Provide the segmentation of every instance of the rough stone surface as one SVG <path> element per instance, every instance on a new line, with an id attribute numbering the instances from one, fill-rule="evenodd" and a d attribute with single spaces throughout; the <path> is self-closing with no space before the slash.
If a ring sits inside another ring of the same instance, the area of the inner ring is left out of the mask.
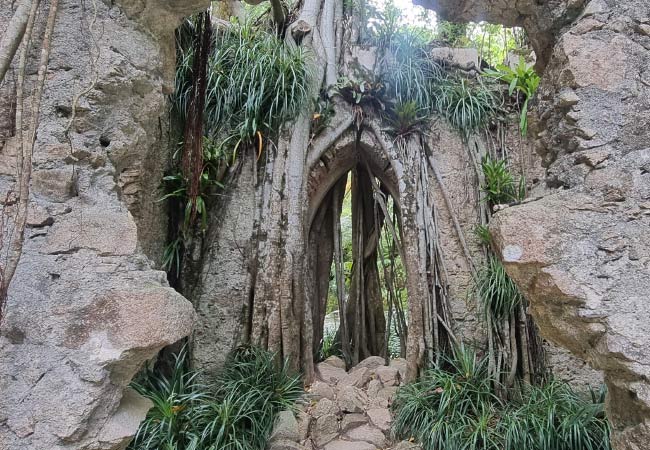
<path id="1" fill-rule="evenodd" d="M 325 382 L 317 380 L 311 385 L 309 392 L 311 398 L 318 400 L 325 398 L 330 400 L 334 400 L 335 396 L 333 388 Z"/>
<path id="2" fill-rule="evenodd" d="M 324 391 L 324 384 L 332 391 L 334 400 L 324 397 L 314 403 L 313 393 L 307 392 L 306 398 L 312 402 L 305 402 L 302 412 L 303 423 L 311 423 L 307 434 L 302 434 L 292 441 L 305 445 L 312 443 L 316 450 L 324 450 L 330 448 L 347 448 L 351 449 L 368 448 L 387 448 L 390 444 L 390 429 L 392 418 L 389 408 L 389 400 L 396 391 L 398 386 L 384 386 L 379 378 L 373 378 L 367 383 L 358 383 L 359 387 L 354 386 L 354 381 L 364 378 L 357 374 L 361 373 L 376 377 L 375 371 L 382 368 L 389 369 L 393 375 L 397 372 L 395 368 L 375 364 L 382 358 L 374 358 L 362 362 L 362 366 L 353 367 L 340 382 L 334 379 L 326 383 L 318 380 L 314 384 L 319 384 L 316 390 Z M 389 380 L 392 384 L 395 379 L 392 375 Z M 349 377 L 350 384 L 344 381 Z M 386 395 L 385 391 L 389 391 L 391 395 Z"/>
<path id="3" fill-rule="evenodd" d="M 0 338 L 0 447 L 7 450 L 124 449 L 150 405 L 126 387 L 135 373 L 163 347 L 189 334 L 195 316 L 190 303 L 168 286 L 164 272 L 153 269 L 163 250 L 167 222 L 157 189 L 167 160 L 167 101 L 173 65 L 173 31 L 182 17 L 208 2 L 192 1 L 170 2 L 125 0 L 114 2 L 60 2 L 34 152 L 30 213 L 22 257 L 10 288 Z M 4 134 L 0 139 L 0 191 L 5 192 L 13 187 L 16 139 Z M 14 1 L 0 0 L 0 29 L 5 29 Z M 36 32 L 40 39 L 49 2 L 41 2 Z M 35 59 L 28 68 L 27 92 L 31 92 L 36 76 Z M 75 109 L 75 120 L 68 129 L 74 96 L 84 91 Z M 41 52 L 34 49 L 32 56 L 37 59 Z M 3 116 L 0 123 L 11 121 Z"/>
<path id="4" fill-rule="evenodd" d="M 296 441 L 300 440 L 300 432 L 298 422 L 293 412 L 288 410 L 286 411 L 282 411 L 278 414 L 274 428 L 270 437 L 270 441 L 283 440 Z"/>
<path id="5" fill-rule="evenodd" d="M 339 429 L 337 416 L 332 414 L 328 414 L 317 418 L 311 432 L 312 439 L 315 444 L 320 447 L 333 440 L 338 435 Z"/>
<path id="6" fill-rule="evenodd" d="M 392 421 L 392 417 L 390 411 L 385 407 L 383 408 L 374 408 L 368 409 L 367 414 L 371 421 L 373 425 L 383 432 L 389 432 Z"/>
<path id="7" fill-rule="evenodd" d="M 377 450 L 376 446 L 367 442 L 349 441 L 339 439 L 331 442 L 322 449 L 325 450 Z"/>
<path id="8" fill-rule="evenodd" d="M 646 1 L 619 2 L 612 0 L 532 3 L 524 0 L 513 7 L 494 1 L 466 1 L 460 2 L 441 1 L 433 2 L 449 17 L 484 18 L 509 24 L 515 19 L 526 28 L 534 44 L 544 38 L 540 30 L 545 28 L 551 45 L 541 48 L 544 70 L 536 107 L 538 118 L 531 121 L 531 129 L 537 133 L 536 148 L 548 170 L 546 181 L 548 189 L 540 199 L 499 211 L 491 227 L 497 250 L 501 253 L 507 269 L 530 301 L 532 312 L 544 336 L 569 350 L 603 372 L 609 388 L 608 413 L 614 424 L 612 442 L 616 449 L 643 449 L 650 440 L 650 418 L 649 377 L 650 293 L 650 248 L 645 237 L 650 226 L 648 203 L 650 196 L 650 81 L 650 39 L 640 25 L 647 23 L 648 10 Z M 527 23 L 528 18 L 540 18 L 538 25 Z"/>
<path id="9" fill-rule="evenodd" d="M 352 429 L 346 433 L 346 437 L 351 440 L 358 441 L 362 441 L 370 443 L 378 447 L 383 448 L 386 443 L 386 437 L 382 431 L 368 424 Z"/>
<path id="10" fill-rule="evenodd" d="M 368 400 L 366 393 L 362 390 L 353 386 L 343 386 L 341 390 L 338 391 L 337 398 L 339 407 L 342 411 L 350 413 L 358 413 L 363 412 L 367 404 Z"/>

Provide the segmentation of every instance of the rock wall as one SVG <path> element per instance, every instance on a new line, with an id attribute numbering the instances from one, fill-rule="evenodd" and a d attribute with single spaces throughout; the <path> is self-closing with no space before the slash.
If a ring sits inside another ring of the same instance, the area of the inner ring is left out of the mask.
<path id="1" fill-rule="evenodd" d="M 650 354 L 647 343 L 650 335 L 650 247 L 646 238 L 650 225 L 650 73 L 650 19 L 647 1 L 639 0 L 626 1 L 604 0 L 556 2 L 519 2 L 511 6 L 507 2 L 470 0 L 458 1 L 423 1 L 427 6 L 438 7 L 445 17 L 457 20 L 486 19 L 511 25 L 524 25 L 535 45 L 543 33 L 552 37 L 550 46 L 535 46 L 545 70 L 536 108 L 538 118 L 531 128 L 537 133 L 536 147 L 548 168 L 546 182 L 549 189 L 542 197 L 498 213 L 492 227 L 496 249 L 501 252 L 508 271 L 530 299 L 533 314 L 546 337 L 567 348 L 604 372 L 609 389 L 608 412 L 614 424 L 613 442 L 616 449 L 645 449 L 650 441 Z M 542 18 L 537 25 L 530 24 L 527 18 Z M 520 16 L 513 21 L 513 12 Z"/>
<path id="2" fill-rule="evenodd" d="M 168 157 L 167 128 L 167 101 L 173 65 L 173 31 L 182 15 L 189 14 L 208 2 L 119 1 L 114 2 L 60 0 L 35 149 L 29 212 L 23 255 L 10 288 L 0 339 L 0 448 L 9 450 L 108 449 L 124 448 L 150 404 L 126 387 L 137 370 L 161 348 L 189 334 L 194 316 L 191 304 L 167 285 L 165 273 L 154 268 L 151 258 L 158 259 L 165 240 L 167 221 L 158 203 L 156 188 Z M 6 192 L 14 188 L 16 138 L 4 132 L 0 146 L 0 190 Z M 41 2 L 34 40 L 40 43 L 49 1 Z M 6 27 L 14 1 L 0 0 L 0 30 Z M 28 94 L 33 85 L 39 51 L 33 50 L 28 67 Z M 3 92 L 13 92 L 12 75 L 3 86 Z M 3 109 L 2 123 L 13 121 L 9 110 Z M 5 203 L 4 212 L 11 218 L 15 206 Z M 82 92 L 75 107 L 73 99 Z"/>

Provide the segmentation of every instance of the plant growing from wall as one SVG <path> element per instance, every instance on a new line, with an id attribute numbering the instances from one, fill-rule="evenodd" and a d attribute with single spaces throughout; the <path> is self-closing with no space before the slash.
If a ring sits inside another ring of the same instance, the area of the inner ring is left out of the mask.
<path id="1" fill-rule="evenodd" d="M 490 255 L 482 269 L 478 273 L 476 284 L 476 293 L 481 302 L 484 314 L 495 321 L 500 321 L 508 318 L 515 310 L 518 307 L 524 303 L 524 298 L 512 279 L 508 276 L 502 263 L 497 257 Z"/>
<path id="2" fill-rule="evenodd" d="M 194 228 L 195 218 L 199 218 L 200 230 L 206 230 L 210 198 L 222 187 L 227 168 L 235 163 L 238 153 L 245 149 L 255 152 L 257 159 L 261 157 L 265 143 L 273 139 L 284 122 L 294 117 L 307 103 L 307 90 L 310 82 L 309 55 L 300 47 L 288 46 L 272 32 L 254 25 L 251 21 L 219 28 L 211 39 L 210 53 L 204 57 L 204 66 L 196 62 L 202 46 L 197 44 L 196 34 L 200 32 L 199 19 L 193 18 L 185 21 L 177 32 L 177 64 L 175 82 L 175 91 L 172 97 L 172 111 L 183 127 L 185 137 L 175 158 L 176 167 L 162 179 L 166 192 L 160 200 L 175 199 L 182 209 L 177 235 L 165 249 L 164 269 L 179 271 L 182 245 Z M 197 94 L 197 83 L 201 83 L 200 67 L 206 67 L 203 95 Z M 200 115 L 196 110 L 199 96 L 202 100 Z M 188 138 L 193 144 L 189 153 Z M 188 134 L 190 127 L 195 131 Z"/>
<path id="3" fill-rule="evenodd" d="M 529 102 L 536 92 L 540 82 L 540 78 L 535 71 L 534 68 L 526 63 L 523 57 L 520 57 L 518 65 L 514 68 L 502 64 L 498 65 L 496 69 L 487 69 L 484 73 L 485 76 L 499 80 L 509 85 L 508 91 L 509 95 L 517 94 L 517 104 L 520 105 L 519 96 L 520 92 L 523 96 L 523 102 L 520 107 L 520 121 L 519 125 L 522 136 L 527 136 L 528 122 L 527 115 Z"/>
<path id="4" fill-rule="evenodd" d="M 485 156 L 481 162 L 481 166 L 484 178 L 484 183 L 481 187 L 485 201 L 492 205 L 507 204 L 516 202 L 520 202 L 524 199 L 526 194 L 525 177 L 520 177 L 517 183 L 508 168 L 506 160 L 502 159 L 497 160 L 493 159 L 489 156 Z"/>
<path id="5" fill-rule="evenodd" d="M 436 87 L 436 110 L 455 128 L 460 131 L 465 138 L 484 127 L 500 107 L 501 103 L 491 87 L 479 80 L 473 81 L 463 78 L 448 78 Z"/>

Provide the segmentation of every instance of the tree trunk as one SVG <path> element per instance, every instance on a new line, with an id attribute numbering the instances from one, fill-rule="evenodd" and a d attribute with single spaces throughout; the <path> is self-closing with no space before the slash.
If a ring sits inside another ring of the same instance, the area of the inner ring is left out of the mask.
<path id="1" fill-rule="evenodd" d="M 38 0 L 21 0 L 18 5 L 11 20 L 0 41 L 0 84 L 4 79 L 5 75 L 10 66 L 12 61 L 25 33 L 32 10 L 35 10 L 38 5 Z"/>

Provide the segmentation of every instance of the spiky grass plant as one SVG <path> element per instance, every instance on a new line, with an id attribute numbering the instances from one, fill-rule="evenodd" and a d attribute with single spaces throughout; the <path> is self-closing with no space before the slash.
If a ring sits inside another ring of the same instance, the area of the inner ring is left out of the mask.
<path id="1" fill-rule="evenodd" d="M 443 78 L 443 68 L 428 55 L 426 43 L 418 33 L 411 30 L 401 30 L 393 35 L 387 43 L 387 51 L 388 55 L 383 74 L 387 87 L 387 95 L 394 99 L 396 105 L 414 102 L 422 116 L 429 116 L 434 112 L 436 102 L 435 87 Z"/>
<path id="2" fill-rule="evenodd" d="M 489 228 L 487 225 L 476 225 L 473 230 L 474 234 L 477 238 L 480 244 L 489 247 L 491 240 L 491 236 Z"/>
<path id="3" fill-rule="evenodd" d="M 483 310 L 486 316 L 498 321 L 509 317 L 516 307 L 520 305 L 524 300 L 523 296 L 514 282 L 507 274 L 503 265 L 496 256 L 489 255 L 485 264 L 479 271 L 477 276 L 475 289 Z"/>
<path id="4" fill-rule="evenodd" d="M 526 195 L 526 188 L 525 177 L 521 176 L 517 183 L 507 166 L 507 162 L 502 159 L 495 159 L 487 156 L 480 162 L 484 177 L 484 183 L 481 187 L 485 201 L 492 205 L 505 204 L 522 201 Z"/>
<path id="5" fill-rule="evenodd" d="M 493 380 L 488 376 L 486 359 L 477 359 L 474 351 L 460 347 L 454 356 L 445 360 L 438 366 L 424 373 L 418 381 L 404 386 L 398 390 L 392 407 L 394 411 L 393 434 L 396 438 L 413 438 L 428 450 L 610 450 L 609 438 L 610 428 L 603 411 L 602 399 L 592 402 L 579 396 L 566 384 L 555 381 L 540 387 L 526 387 L 519 398 L 509 403 L 502 402 L 492 391 Z"/>
<path id="6" fill-rule="evenodd" d="M 183 348 L 174 358 L 174 363 L 170 375 L 154 372 L 153 368 L 149 367 L 132 383 L 132 387 L 141 395 L 150 400 L 154 404 L 141 424 L 129 448 L 140 450 L 153 450 L 179 448 L 185 448 L 191 445 L 196 439 L 196 432 L 193 428 L 193 418 L 195 409 L 201 402 L 206 400 L 206 387 L 197 382 L 197 373 L 189 370 L 186 359 L 186 352 Z"/>
<path id="7" fill-rule="evenodd" d="M 282 410 L 290 409 L 303 392 L 301 378 L 290 373 L 287 364 L 279 364 L 274 354 L 251 347 L 243 347 L 236 350 L 229 358 L 221 374 L 213 384 L 203 385 L 196 382 L 197 373 L 186 366 L 184 352 L 177 356 L 171 379 L 150 370 L 142 375 L 142 380 L 134 385 L 137 391 L 154 402 L 154 408 L 150 411 L 129 448 L 135 450 L 264 450 L 276 416 Z"/>
<path id="8" fill-rule="evenodd" d="M 392 110 L 388 111 L 385 115 L 385 119 L 388 125 L 387 131 L 392 135 L 396 137 L 404 137 L 422 130 L 426 125 L 427 121 L 424 110 L 418 107 L 416 101 L 409 101 L 404 103 L 398 102 Z"/>
<path id="9" fill-rule="evenodd" d="M 449 123 L 466 137 L 484 127 L 495 114 L 500 107 L 502 102 L 489 85 L 480 81 L 473 81 L 463 78 L 450 78 L 436 85 L 436 110 L 447 119 Z"/>
<path id="10" fill-rule="evenodd" d="M 275 35 L 255 26 L 250 21 L 243 24 L 234 24 L 226 28 L 220 28 L 216 34 L 212 54 L 209 61 L 205 113 L 205 134 L 213 139 L 220 137 L 229 143 L 232 149 L 241 141 L 252 139 L 260 132 L 264 135 L 277 132 L 283 123 L 295 117 L 307 102 L 310 81 L 310 56 L 302 46 L 289 46 Z M 187 109 L 191 77 L 192 49 L 179 50 L 175 84 L 174 105 L 182 120 Z M 182 35 L 176 38 L 181 46 L 183 41 Z"/>
<path id="11" fill-rule="evenodd" d="M 340 341 L 337 337 L 337 329 L 330 328 L 326 328 L 324 331 L 320 346 L 319 353 L 319 360 L 323 361 L 331 356 L 342 356 Z"/>
<path id="12" fill-rule="evenodd" d="M 494 427 L 490 426 L 498 419 L 497 412 L 501 407 L 499 399 L 493 394 L 490 380 L 487 374 L 487 360 L 478 360 L 472 350 L 462 347 L 456 351 L 456 357 L 445 358 L 441 365 L 424 373 L 420 379 L 399 389 L 393 404 L 394 417 L 393 426 L 393 434 L 398 438 L 414 437 L 426 450 L 471 449 L 497 449 L 491 444 L 497 442 Z"/>
<path id="13" fill-rule="evenodd" d="M 603 398 L 594 398 L 590 401 L 576 394 L 567 384 L 557 381 L 551 381 L 541 387 L 527 386 L 518 404 L 503 417 L 501 425 L 505 442 L 504 449 L 509 450 L 529 449 L 534 450 L 607 450 L 611 449 L 610 438 L 610 426 L 604 411 Z"/>

